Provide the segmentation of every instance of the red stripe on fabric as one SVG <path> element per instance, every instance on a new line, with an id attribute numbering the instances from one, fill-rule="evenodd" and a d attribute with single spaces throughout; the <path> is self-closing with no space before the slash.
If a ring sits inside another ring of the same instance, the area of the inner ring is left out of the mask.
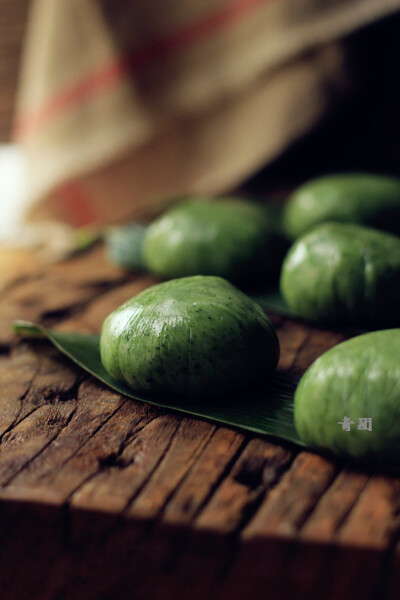
<path id="1" fill-rule="evenodd" d="M 238 19 L 257 6 L 268 3 L 275 0 L 240 0 L 234 4 L 207 18 L 171 35 L 132 51 L 126 57 L 120 57 L 105 65 L 86 79 L 73 85 L 54 96 L 50 101 L 37 111 L 20 117 L 17 122 L 14 132 L 16 138 L 35 133 L 49 118 L 53 117 L 82 100 L 91 97 L 101 90 L 108 88 L 125 76 L 151 63 L 169 56 L 174 53 L 183 50 L 191 44 L 198 42 L 228 24 L 234 24 Z"/>
<path id="2" fill-rule="evenodd" d="M 63 208 L 65 208 L 71 220 L 72 224 L 79 227 L 97 222 L 97 215 L 85 190 L 75 181 L 68 181 L 60 186 L 57 190 L 56 195 L 58 201 L 62 203 Z"/>

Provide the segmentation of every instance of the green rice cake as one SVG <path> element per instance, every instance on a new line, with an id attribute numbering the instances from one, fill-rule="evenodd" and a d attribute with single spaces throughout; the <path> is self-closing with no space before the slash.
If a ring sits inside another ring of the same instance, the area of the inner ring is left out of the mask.
<path id="1" fill-rule="evenodd" d="M 320 225 L 295 242 L 289 251 L 283 263 L 280 286 L 282 295 L 293 312 L 304 318 L 319 322 L 346 324 L 364 327 L 395 326 L 400 325 L 400 238 L 384 232 L 357 225 L 328 223 Z"/>
<path id="2" fill-rule="evenodd" d="M 106 318 L 102 328 L 100 346 L 102 363 L 110 375 L 129 384 L 136 391 L 154 393 L 170 393 L 192 397 L 211 396 L 243 390 L 256 385 L 275 368 L 279 357 L 279 345 L 274 327 L 259 305 L 222 278 L 210 276 L 193 276 L 169 281 L 149 288 L 125 303 Z"/>
<path id="3" fill-rule="evenodd" d="M 296 238 L 302 235 L 316 225 L 328 221 L 336 221 L 362 224 L 391 232 L 400 235 L 400 180 L 393 177 L 369 174 L 344 174 L 325 176 L 309 181 L 300 187 L 291 195 L 285 208 L 283 222 L 285 231 L 290 238 Z"/>
<path id="4" fill-rule="evenodd" d="M 400 459 L 400 329 L 394 329 L 368 333 L 344 342 L 329 350 L 314 362 L 302 378 L 296 391 L 294 402 L 294 416 L 296 429 L 303 440 L 308 443 L 359 459 L 384 462 L 393 464 Z"/>

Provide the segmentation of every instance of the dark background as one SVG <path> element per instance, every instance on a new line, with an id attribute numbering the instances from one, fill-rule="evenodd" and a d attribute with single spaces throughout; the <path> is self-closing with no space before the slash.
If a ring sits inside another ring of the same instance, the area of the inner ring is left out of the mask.
<path id="1" fill-rule="evenodd" d="M 246 183 L 246 189 L 257 191 L 269 182 L 275 185 L 287 186 L 320 174 L 338 171 L 373 171 L 400 176 L 400 13 L 363 29 L 348 37 L 345 42 L 347 49 L 348 70 L 351 78 L 351 88 L 350 93 L 343 103 L 332 111 L 319 126 L 289 149 L 286 153 Z"/>

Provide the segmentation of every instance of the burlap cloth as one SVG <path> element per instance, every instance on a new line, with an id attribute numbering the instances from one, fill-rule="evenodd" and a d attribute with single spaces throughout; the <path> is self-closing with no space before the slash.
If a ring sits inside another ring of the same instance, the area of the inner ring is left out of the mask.
<path id="1" fill-rule="evenodd" d="M 277 156 L 298 137 L 309 130 L 347 89 L 345 58 L 340 38 L 363 25 L 400 8 L 399 0 L 34 0 L 25 50 L 15 134 L 27 157 L 29 170 L 29 202 L 31 218 L 59 218 L 74 224 L 118 222 L 153 211 L 174 196 L 189 193 L 214 193 L 227 191 L 259 167 Z"/>

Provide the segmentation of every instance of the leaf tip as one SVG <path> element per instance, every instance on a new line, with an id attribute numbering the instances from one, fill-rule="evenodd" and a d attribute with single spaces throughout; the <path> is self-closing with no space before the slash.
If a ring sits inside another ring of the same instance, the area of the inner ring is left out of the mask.
<path id="1" fill-rule="evenodd" d="M 41 338 L 46 337 L 41 327 L 31 322 L 22 320 L 17 320 L 13 322 L 12 327 L 13 332 L 17 335 L 23 337 L 37 338 Z"/>

